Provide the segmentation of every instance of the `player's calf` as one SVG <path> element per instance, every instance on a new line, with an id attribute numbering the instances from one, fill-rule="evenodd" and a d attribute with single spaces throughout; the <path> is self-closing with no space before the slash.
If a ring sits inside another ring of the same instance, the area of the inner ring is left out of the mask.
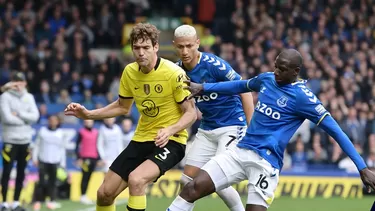
<path id="1" fill-rule="evenodd" d="M 146 208 L 146 194 L 145 192 L 148 184 L 154 181 L 161 175 L 160 170 L 157 164 L 150 160 L 146 160 L 134 170 L 129 174 L 128 184 L 129 186 L 129 194 L 130 194 L 128 203 L 127 208 L 130 211 L 144 211 Z"/>

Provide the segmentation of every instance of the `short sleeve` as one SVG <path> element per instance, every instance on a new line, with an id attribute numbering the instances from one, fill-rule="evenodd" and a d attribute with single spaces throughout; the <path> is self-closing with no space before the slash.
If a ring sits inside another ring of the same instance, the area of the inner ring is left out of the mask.
<path id="1" fill-rule="evenodd" d="M 176 70 L 176 71 L 172 76 L 170 80 L 170 81 L 173 91 L 174 98 L 177 103 L 182 103 L 190 94 L 191 93 L 187 90 L 183 89 L 184 84 L 184 80 L 188 80 L 187 79 L 185 72 L 181 69 L 180 68 Z"/>
<path id="2" fill-rule="evenodd" d="M 330 114 L 322 104 L 318 98 L 313 94 L 311 90 L 304 85 L 298 85 L 298 89 L 296 98 L 297 98 L 296 102 L 297 106 L 296 107 L 298 115 L 309 120 L 318 125 L 319 125 L 324 118 L 328 115 L 330 115 Z"/>
<path id="3" fill-rule="evenodd" d="M 222 59 L 216 58 L 215 59 L 210 65 L 211 69 L 218 81 L 226 81 L 241 80 L 242 78 L 227 62 Z"/>
<path id="4" fill-rule="evenodd" d="M 127 69 L 126 66 L 123 72 L 120 80 L 119 91 L 119 97 L 122 98 L 133 98 L 133 96 L 132 92 L 131 92 L 129 87 L 128 80 L 129 77 L 127 73 Z"/>

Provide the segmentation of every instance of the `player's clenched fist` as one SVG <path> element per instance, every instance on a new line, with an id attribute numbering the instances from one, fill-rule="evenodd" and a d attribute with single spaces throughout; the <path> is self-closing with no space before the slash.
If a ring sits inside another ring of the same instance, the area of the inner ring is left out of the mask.
<path id="1" fill-rule="evenodd" d="M 74 116 L 81 119 L 88 119 L 89 111 L 82 105 L 78 103 L 70 103 L 66 108 L 64 111 L 65 115 L 70 116 Z"/>

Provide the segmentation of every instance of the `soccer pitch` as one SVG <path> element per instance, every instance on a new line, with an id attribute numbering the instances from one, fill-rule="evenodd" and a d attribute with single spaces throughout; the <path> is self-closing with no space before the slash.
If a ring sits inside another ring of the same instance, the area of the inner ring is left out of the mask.
<path id="1" fill-rule="evenodd" d="M 313 211 L 317 210 L 322 211 L 370 211 L 371 208 L 374 202 L 375 197 L 364 197 L 361 199 L 350 199 L 334 198 L 326 199 L 322 198 L 304 199 L 295 199 L 288 197 L 281 197 L 276 199 L 269 210 L 270 211 Z M 210 210 L 221 211 L 226 211 L 228 210 L 224 203 L 218 198 L 212 198 L 208 197 L 198 201 L 195 207 L 194 211 L 206 211 Z M 147 211 L 165 211 L 173 200 L 172 198 L 162 198 L 148 197 L 148 206 Z M 87 206 L 71 201 L 62 201 L 63 207 L 56 210 L 67 211 L 95 211 L 95 206 L 91 205 Z M 119 201 L 116 210 L 119 211 L 126 211 L 126 201 Z M 48 211 L 44 206 L 41 211 Z M 245 203 L 245 198 L 242 199 Z"/>

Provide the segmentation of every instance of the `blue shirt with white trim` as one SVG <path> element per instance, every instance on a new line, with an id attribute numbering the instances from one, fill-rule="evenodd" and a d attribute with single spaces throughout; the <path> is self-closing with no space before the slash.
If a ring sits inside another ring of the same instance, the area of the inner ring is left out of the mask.
<path id="1" fill-rule="evenodd" d="M 202 113 L 202 118 L 200 128 L 207 130 L 211 130 L 222 127 L 229 126 L 246 126 L 246 117 L 244 113 L 240 96 L 238 94 L 232 95 L 219 94 L 215 92 L 203 93 L 200 95 L 195 97 L 195 101 L 197 106 Z M 191 71 L 185 69 L 181 60 L 176 63 L 183 68 L 192 82 L 201 83 L 213 83 L 223 81 L 241 80 L 241 76 L 233 70 L 233 69 L 226 61 L 215 55 L 204 52 L 200 53 L 200 58 L 197 64 Z"/>
<path id="2" fill-rule="evenodd" d="M 270 72 L 261 74 L 248 80 L 203 84 L 203 88 L 206 93 L 213 92 L 223 94 L 237 94 L 252 91 L 258 92 L 258 99 L 253 116 L 244 138 L 238 143 L 238 147 L 252 150 L 256 152 L 270 163 L 274 168 L 281 169 L 283 165 L 283 155 L 286 147 L 290 139 L 305 119 L 308 119 L 322 128 L 337 141 L 343 150 L 353 161 L 359 170 L 364 169 L 366 165 L 361 157 L 356 151 L 350 140 L 341 129 L 319 100 L 306 85 L 306 81 L 302 80 L 291 84 L 283 85 L 276 84 L 274 73 Z"/>

